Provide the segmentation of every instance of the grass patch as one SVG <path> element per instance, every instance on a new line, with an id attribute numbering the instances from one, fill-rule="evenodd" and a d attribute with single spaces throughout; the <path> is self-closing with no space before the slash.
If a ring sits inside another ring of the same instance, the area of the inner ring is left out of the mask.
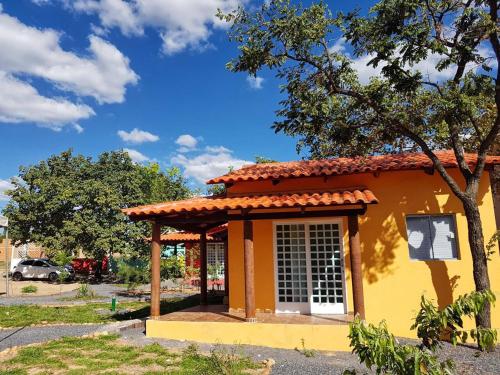
<path id="1" fill-rule="evenodd" d="M 21 292 L 24 294 L 36 293 L 38 291 L 38 287 L 34 285 L 27 285 L 21 289 Z"/>
<path id="2" fill-rule="evenodd" d="M 171 374 L 182 375 L 193 374 L 216 375 L 222 374 L 231 375 L 248 374 L 248 370 L 259 368 L 259 365 L 244 357 L 218 349 L 214 350 L 207 356 L 200 354 L 196 346 L 190 346 L 181 355 L 172 353 L 158 344 L 153 344 L 141 347 L 122 345 L 117 341 L 119 335 L 107 335 L 94 338 L 64 338 L 36 346 L 21 348 L 15 357 L 0 362 L 0 374 L 12 374 L 16 375 L 38 373 L 79 374 L 97 373 L 130 374 Z"/>
<path id="3" fill-rule="evenodd" d="M 0 327 L 21 327 L 36 324 L 47 324 L 70 323 L 76 324 L 89 323 L 103 323 L 148 317 L 150 312 L 150 307 L 149 303 L 143 302 L 120 302 L 116 305 L 119 311 L 115 313 L 110 312 L 111 303 L 88 303 L 84 305 L 66 306 L 59 307 L 55 306 L 22 305 L 8 306 L 0 306 Z M 195 297 L 177 298 L 161 301 L 161 313 L 164 314 L 196 305 L 198 302 L 198 298 Z M 122 310 L 130 310 L 125 312 Z"/>

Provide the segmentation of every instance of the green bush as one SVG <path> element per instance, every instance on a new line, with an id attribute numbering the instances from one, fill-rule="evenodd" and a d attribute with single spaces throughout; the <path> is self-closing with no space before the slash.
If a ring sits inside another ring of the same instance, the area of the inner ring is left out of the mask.
<path id="1" fill-rule="evenodd" d="M 448 375 L 453 374 L 453 363 L 449 360 L 442 362 L 439 361 L 434 353 L 429 349 L 411 345 L 404 345 L 398 342 L 393 335 L 389 333 L 385 321 L 381 322 L 378 327 L 371 324 L 367 324 L 357 316 L 352 324 L 351 322 L 349 337 L 350 341 L 350 345 L 353 349 L 353 353 L 357 354 L 361 363 L 364 363 L 370 370 L 374 367 L 377 374 L 411 374 L 418 375 L 422 374 L 435 375 Z M 356 374 L 350 370 L 345 370 L 344 375 Z"/>
<path id="2" fill-rule="evenodd" d="M 64 266 L 68 264 L 70 264 L 73 259 L 73 257 L 72 255 L 68 255 L 66 252 L 62 251 L 57 251 L 51 258 L 51 260 L 55 263 L 60 266 Z"/>
<path id="3" fill-rule="evenodd" d="M 160 266 L 161 268 L 160 272 L 162 280 L 170 280 L 179 278 L 183 278 L 185 274 L 185 263 L 184 256 L 178 256 L 172 255 L 163 260 L 162 258 Z"/>
<path id="4" fill-rule="evenodd" d="M 182 353 L 182 362 L 187 373 L 210 375 L 238 375 L 249 374 L 248 369 L 254 369 L 259 367 L 246 356 L 244 356 L 240 353 L 238 354 L 233 350 L 229 352 L 219 347 L 212 349 L 209 356 L 205 356 L 199 353 L 197 345 L 190 344 Z"/>
<path id="5" fill-rule="evenodd" d="M 28 285 L 24 287 L 21 290 L 22 293 L 26 293 L 27 294 L 32 293 L 36 293 L 38 290 L 37 286 L 33 285 Z"/>
<path id="6" fill-rule="evenodd" d="M 150 270 L 149 261 L 142 259 L 138 258 L 136 259 L 123 259 L 118 262 L 118 269 L 117 276 L 121 281 L 127 285 L 127 289 L 131 290 L 142 284 L 146 284 L 150 282 Z"/>
<path id="7" fill-rule="evenodd" d="M 367 324 L 358 317 L 350 325 L 349 339 L 352 350 L 369 369 L 375 368 L 377 374 L 415 374 L 444 375 L 453 373 L 453 364 L 450 359 L 441 363 L 435 354 L 435 349 L 440 346 L 441 339 L 449 338 L 452 344 L 456 345 L 459 339 L 465 342 L 469 336 L 478 343 L 481 350 L 493 350 L 498 337 L 495 329 L 478 328 L 467 331 L 462 330 L 464 316 L 471 318 L 482 311 L 487 303 L 495 303 L 495 296 L 490 290 L 481 292 L 474 292 L 458 297 L 456 301 L 440 311 L 434 304 L 422 296 L 421 300 L 420 309 L 411 328 L 417 330 L 417 336 L 422 339 L 422 345 L 402 345 L 388 330 L 384 320 L 377 326 Z M 356 371 L 346 370 L 343 375 L 353 375 Z"/>
<path id="8" fill-rule="evenodd" d="M 440 344 L 440 340 L 447 337 L 455 346 L 458 341 L 466 342 L 467 338 L 469 337 L 478 342 L 479 348 L 483 350 L 492 350 L 497 340 L 497 333 L 495 329 L 478 328 L 467 331 L 463 329 L 463 317 L 472 318 L 483 310 L 487 303 L 494 303 L 496 299 L 494 295 L 490 290 L 479 292 L 474 292 L 458 297 L 456 301 L 450 304 L 440 311 L 434 304 L 423 296 L 421 298 L 420 309 L 411 328 L 417 330 L 417 336 L 422 339 L 423 345 L 430 349 L 433 349 Z"/>
<path id="9" fill-rule="evenodd" d="M 76 298 L 81 299 L 90 299 L 95 297 L 95 293 L 92 289 L 88 284 L 81 284 L 77 290 Z"/>

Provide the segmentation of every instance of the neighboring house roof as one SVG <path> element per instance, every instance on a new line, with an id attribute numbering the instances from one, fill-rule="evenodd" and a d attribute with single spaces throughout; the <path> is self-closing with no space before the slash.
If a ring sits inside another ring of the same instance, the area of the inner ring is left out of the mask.
<path id="1" fill-rule="evenodd" d="M 209 180 L 207 184 L 230 183 L 244 181 L 253 181 L 285 178 L 342 175 L 371 172 L 384 171 L 409 170 L 432 168 L 433 163 L 424 153 L 405 153 L 363 157 L 314 160 L 268 163 L 249 165 L 219 177 Z M 458 166 L 453 151 L 440 151 L 435 153 L 446 168 L 454 168 Z M 490 167 L 496 164 L 500 164 L 500 156 L 487 156 L 486 166 Z M 475 165 L 477 158 L 477 154 L 466 154 L 465 159 L 471 165 Z"/>
<path id="2" fill-rule="evenodd" d="M 195 242 L 200 242 L 200 234 L 191 232 L 183 231 L 178 231 L 176 232 L 172 232 L 161 235 L 161 242 L 172 243 Z M 213 236 L 228 230 L 227 229 L 227 223 L 222 225 L 211 229 L 207 231 L 207 235 L 206 237 L 207 241 L 214 241 L 217 239 Z"/>
<path id="3" fill-rule="evenodd" d="M 182 242 L 199 242 L 200 238 L 200 234 L 196 233 L 182 231 L 180 232 L 172 232 L 165 234 L 161 235 L 161 242 L 173 242 L 171 243 L 177 242 L 181 243 Z M 213 237 L 209 235 L 207 235 L 207 241 L 213 241 Z"/>
<path id="4" fill-rule="evenodd" d="M 132 218 L 141 216 L 178 214 L 188 212 L 194 213 L 199 212 L 210 212 L 240 209 L 277 208 L 309 207 L 339 205 L 370 204 L 378 203 L 378 200 L 370 190 L 366 189 L 355 189 L 351 190 L 346 190 L 330 192 L 296 193 L 279 193 L 264 195 L 256 195 L 235 197 L 215 196 L 201 197 L 185 200 L 168 202 L 131 208 L 122 211 Z"/>

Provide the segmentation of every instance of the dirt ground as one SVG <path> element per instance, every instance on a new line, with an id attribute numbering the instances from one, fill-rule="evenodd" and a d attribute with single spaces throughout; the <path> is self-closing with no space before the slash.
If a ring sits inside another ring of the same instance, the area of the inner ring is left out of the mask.
<path id="1" fill-rule="evenodd" d="M 52 284 L 47 281 L 43 280 L 35 280 L 15 281 L 9 280 L 9 291 L 11 296 L 42 296 L 53 295 L 74 290 L 78 288 L 80 284 L 76 282 L 61 284 Z M 5 274 L 0 271 L 0 296 L 5 295 L 6 289 L 6 285 Z M 32 285 L 37 287 L 37 292 L 33 293 L 25 294 L 21 292 L 22 288 L 27 286 Z"/>

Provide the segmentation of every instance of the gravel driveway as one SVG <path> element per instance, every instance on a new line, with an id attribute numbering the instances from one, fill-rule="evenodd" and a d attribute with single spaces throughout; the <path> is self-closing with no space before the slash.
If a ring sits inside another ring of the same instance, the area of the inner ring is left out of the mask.
<path id="1" fill-rule="evenodd" d="M 35 343 L 43 342 L 60 338 L 66 336 L 79 336 L 89 334 L 101 328 L 103 325 L 60 325 L 62 326 L 30 327 L 6 329 L 0 330 L 0 351 L 14 346 L 25 345 Z"/>

